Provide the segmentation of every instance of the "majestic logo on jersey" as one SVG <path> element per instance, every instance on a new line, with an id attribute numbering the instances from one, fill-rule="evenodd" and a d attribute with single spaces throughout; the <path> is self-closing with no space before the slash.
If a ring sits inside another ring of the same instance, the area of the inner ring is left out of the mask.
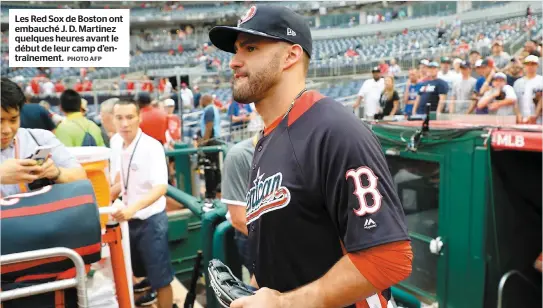
<path id="1" fill-rule="evenodd" d="M 253 184 L 246 196 L 247 206 L 247 224 L 249 224 L 256 220 L 266 213 L 286 207 L 290 201 L 290 191 L 284 186 L 282 186 L 282 173 L 280 172 L 263 179 L 264 173 L 260 174 L 260 169 L 259 169 L 256 177 L 252 184 Z"/>

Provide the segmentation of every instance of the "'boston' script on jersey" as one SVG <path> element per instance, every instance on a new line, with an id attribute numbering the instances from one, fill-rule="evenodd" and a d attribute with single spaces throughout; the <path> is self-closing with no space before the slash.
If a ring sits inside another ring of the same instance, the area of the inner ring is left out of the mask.
<path id="1" fill-rule="evenodd" d="M 290 192 L 287 187 L 282 186 L 282 173 L 279 172 L 262 180 L 264 173 L 260 174 L 260 170 L 258 170 L 258 174 L 252 184 L 253 184 L 246 196 L 247 204 L 247 224 L 249 224 L 265 213 L 279 209 L 280 209 L 288 205 L 290 201 Z"/>

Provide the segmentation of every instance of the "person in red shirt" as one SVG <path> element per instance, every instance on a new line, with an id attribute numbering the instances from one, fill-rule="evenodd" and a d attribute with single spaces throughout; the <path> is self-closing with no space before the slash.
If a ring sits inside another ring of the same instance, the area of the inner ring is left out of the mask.
<path id="1" fill-rule="evenodd" d="M 153 92 L 153 84 L 151 80 L 150 80 L 148 76 L 144 75 L 143 78 L 143 80 L 141 90 L 145 92 Z"/>
<path id="2" fill-rule="evenodd" d="M 74 83 L 73 90 L 74 90 L 78 92 L 83 92 L 83 84 L 82 84 L 80 79 L 79 78 L 75 84 Z"/>
<path id="3" fill-rule="evenodd" d="M 141 114 L 141 120 L 140 127 L 144 133 L 152 137 L 157 140 L 164 145 L 166 144 L 166 133 L 168 126 L 167 114 L 163 111 L 157 108 L 151 107 L 151 100 L 149 94 L 143 93 L 139 95 L 138 100 L 137 100 L 140 106 Z"/>
<path id="4" fill-rule="evenodd" d="M 62 80 L 58 80 L 56 84 L 55 85 L 55 91 L 56 93 L 60 93 L 64 92 L 64 91 L 66 88 Z"/>
<path id="5" fill-rule="evenodd" d="M 167 114 L 168 126 L 168 133 L 167 137 L 168 141 L 168 144 L 173 146 L 173 142 L 179 142 L 181 139 L 181 120 L 178 115 L 174 114 L 175 108 L 175 101 L 172 99 L 166 99 L 164 102 L 164 106 L 166 110 Z"/>
<path id="6" fill-rule="evenodd" d="M 86 78 L 85 76 L 85 81 L 83 83 L 82 87 L 84 92 L 88 92 L 92 91 L 92 83 L 87 76 Z"/>

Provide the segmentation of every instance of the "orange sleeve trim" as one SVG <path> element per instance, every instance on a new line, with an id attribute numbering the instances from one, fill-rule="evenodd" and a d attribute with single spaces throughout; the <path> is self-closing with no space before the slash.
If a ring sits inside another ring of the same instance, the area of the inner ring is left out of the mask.
<path id="1" fill-rule="evenodd" d="M 409 241 L 399 241 L 378 246 L 352 253 L 347 254 L 352 262 L 360 272 L 373 286 L 379 290 L 383 290 L 405 279 L 411 274 L 412 268 L 412 263 L 413 255 L 411 246 Z"/>

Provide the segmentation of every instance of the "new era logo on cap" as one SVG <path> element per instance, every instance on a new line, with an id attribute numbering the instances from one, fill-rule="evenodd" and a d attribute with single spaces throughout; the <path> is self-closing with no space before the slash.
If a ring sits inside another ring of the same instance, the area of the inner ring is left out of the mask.
<path id="1" fill-rule="evenodd" d="M 287 35 L 290 36 L 296 36 L 296 32 L 293 30 L 289 28 L 287 28 Z"/>

